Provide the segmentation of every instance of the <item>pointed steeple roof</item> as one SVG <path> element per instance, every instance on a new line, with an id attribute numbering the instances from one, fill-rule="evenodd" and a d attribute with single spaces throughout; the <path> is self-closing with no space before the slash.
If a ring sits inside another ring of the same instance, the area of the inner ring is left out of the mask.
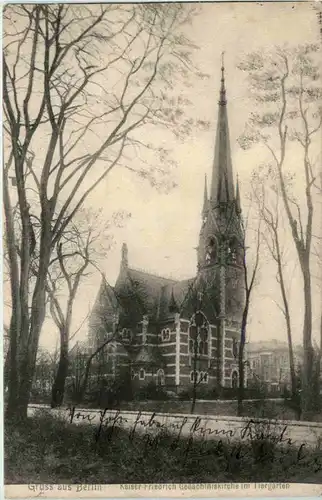
<path id="1" fill-rule="evenodd" d="M 238 214 L 241 213 L 241 204 L 240 195 L 239 180 L 237 175 L 236 190 L 236 210 Z"/>
<path id="2" fill-rule="evenodd" d="M 204 195 L 203 207 L 202 214 L 205 215 L 208 211 L 208 198 L 207 181 L 207 176 L 205 173 Z"/>
<path id="3" fill-rule="evenodd" d="M 126 243 L 123 243 L 121 253 L 121 270 L 127 270 L 128 268 L 128 248 Z"/>
<path id="4" fill-rule="evenodd" d="M 172 289 L 171 296 L 169 304 L 169 312 L 171 313 L 175 313 L 179 312 L 179 309 L 174 297 L 173 287 Z"/>
<path id="5" fill-rule="evenodd" d="M 214 161 L 213 165 L 210 198 L 212 203 L 216 205 L 219 202 L 234 201 L 234 190 L 232 164 L 228 122 L 227 105 L 225 82 L 223 55 L 222 57 L 221 78 L 220 98 L 218 104 L 219 105 L 216 137 Z"/>

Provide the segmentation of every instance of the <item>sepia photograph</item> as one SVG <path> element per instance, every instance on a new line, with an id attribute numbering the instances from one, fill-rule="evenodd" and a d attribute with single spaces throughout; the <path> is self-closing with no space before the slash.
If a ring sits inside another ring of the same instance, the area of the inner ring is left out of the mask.
<path id="1" fill-rule="evenodd" d="M 2 11 L 3 45 L 3 388 L 4 478 L 6 498 L 279 496 L 322 494 L 322 3 L 318 2 L 224 2 L 114 3 L 10 3 Z"/>

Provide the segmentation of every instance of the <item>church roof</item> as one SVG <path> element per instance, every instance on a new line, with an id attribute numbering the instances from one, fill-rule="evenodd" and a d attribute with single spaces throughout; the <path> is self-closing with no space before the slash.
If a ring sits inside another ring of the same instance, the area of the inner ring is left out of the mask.
<path id="1" fill-rule="evenodd" d="M 153 289 L 157 288 L 171 284 L 174 284 L 178 281 L 168 278 L 167 278 L 141 270 L 130 268 L 128 268 L 128 273 L 131 278 L 136 281 L 143 284 L 147 287 Z"/>
<path id="2" fill-rule="evenodd" d="M 194 278 L 178 281 L 173 285 L 167 285 L 163 287 L 160 292 L 160 296 L 159 315 L 160 319 L 168 317 L 171 313 L 170 308 L 172 301 L 172 294 L 176 304 L 178 307 L 178 312 L 181 311 L 188 293 L 190 289 L 191 285 L 194 281 Z"/>
<path id="3" fill-rule="evenodd" d="M 140 270 L 128 268 L 127 272 L 127 276 L 133 292 L 142 309 L 142 314 L 147 314 L 155 316 L 158 314 L 161 290 L 164 287 L 168 286 L 173 287 L 177 281 L 159 276 Z"/>
<path id="4" fill-rule="evenodd" d="M 162 357 L 157 347 L 147 345 L 143 345 L 140 349 L 137 355 L 134 359 L 134 363 L 136 364 L 149 365 L 156 365 L 160 366 L 160 363 L 162 363 Z"/>
<path id="5" fill-rule="evenodd" d="M 219 104 L 219 108 L 217 124 L 217 128 L 214 160 L 213 165 L 210 198 L 213 203 L 232 201 L 234 200 L 234 191 L 233 174 L 230 142 L 228 121 L 227 106 L 224 72 L 224 65 L 222 61 L 221 73 L 222 72 Z"/>
<path id="6" fill-rule="evenodd" d="M 142 270 L 135 269 L 127 267 L 120 276 L 114 288 L 114 292 L 118 302 L 124 310 L 128 309 L 129 304 L 129 300 L 136 303 L 141 315 L 146 314 L 156 319 L 161 320 L 166 319 L 174 313 L 173 303 L 175 303 L 179 312 L 180 312 L 190 288 L 194 278 L 179 281 L 169 278 L 164 277 Z"/>

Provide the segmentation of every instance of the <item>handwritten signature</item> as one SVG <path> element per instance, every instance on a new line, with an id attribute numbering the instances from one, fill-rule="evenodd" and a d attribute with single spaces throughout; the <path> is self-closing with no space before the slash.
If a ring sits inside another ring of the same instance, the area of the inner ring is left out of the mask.
<path id="1" fill-rule="evenodd" d="M 227 456 L 223 438 L 236 438 L 230 449 L 230 459 L 235 462 L 256 456 L 256 461 L 265 462 L 271 460 L 278 461 L 282 464 L 286 458 L 292 453 L 293 457 L 292 465 L 311 467 L 314 472 L 322 471 L 322 463 L 321 458 L 312 456 L 308 451 L 305 443 L 297 444 L 290 438 L 286 436 L 288 427 L 287 425 L 277 432 L 270 429 L 270 426 L 261 428 L 253 419 L 249 419 L 240 430 L 228 429 L 212 429 L 204 424 L 201 416 L 196 416 L 188 429 L 188 417 L 184 416 L 178 422 L 160 422 L 155 412 L 147 419 L 140 410 L 131 422 L 117 410 L 113 415 L 109 414 L 110 409 L 99 410 L 98 426 L 95 430 L 95 440 L 99 441 L 104 430 L 109 430 L 107 439 L 111 440 L 116 435 L 118 428 L 125 426 L 128 431 L 128 439 L 133 443 L 138 431 L 142 439 L 145 453 L 156 449 L 165 443 L 165 438 L 171 451 L 179 450 L 183 452 L 183 460 L 197 460 L 206 455 Z M 98 418 L 96 414 L 79 411 L 74 407 L 67 409 L 69 421 L 91 423 Z M 273 453 L 274 446 L 281 443 L 278 456 Z M 183 436 L 185 445 L 184 449 L 182 449 Z M 246 441 L 250 446 L 245 446 Z M 209 437 L 216 438 L 210 440 Z"/>

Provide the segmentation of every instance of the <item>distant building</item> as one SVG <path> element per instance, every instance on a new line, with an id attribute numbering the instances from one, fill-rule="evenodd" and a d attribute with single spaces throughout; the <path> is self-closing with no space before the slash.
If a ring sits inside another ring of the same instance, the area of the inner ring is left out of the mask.
<path id="1" fill-rule="evenodd" d="M 291 383 L 290 374 L 289 349 L 287 343 L 277 340 L 266 341 L 254 343 L 248 343 L 247 348 L 248 369 L 247 372 L 247 385 L 251 386 L 255 384 L 259 381 L 266 387 L 268 391 L 275 392 L 282 392 L 284 388 L 290 388 Z M 297 345 L 294 349 L 294 354 L 295 370 L 301 362 L 301 349 Z"/>
<path id="2" fill-rule="evenodd" d="M 205 183 L 201 228 L 197 253 L 198 262 L 197 273 L 193 278 L 181 281 L 172 280 L 130 267 L 127 244 L 123 244 L 120 270 L 115 286 L 110 286 L 104 278 L 89 320 L 89 345 L 93 349 L 117 328 L 121 336 L 120 341 L 114 343 L 109 355 L 115 360 L 110 365 L 114 371 L 122 367 L 129 367 L 133 379 L 142 385 L 152 382 L 179 390 L 191 388 L 195 379 L 210 389 L 221 387 L 238 387 L 238 344 L 244 300 L 243 273 L 243 263 L 244 251 L 239 188 L 234 185 L 229 135 L 226 94 L 223 67 L 222 72 L 216 140 L 211 182 L 210 197 Z"/>

